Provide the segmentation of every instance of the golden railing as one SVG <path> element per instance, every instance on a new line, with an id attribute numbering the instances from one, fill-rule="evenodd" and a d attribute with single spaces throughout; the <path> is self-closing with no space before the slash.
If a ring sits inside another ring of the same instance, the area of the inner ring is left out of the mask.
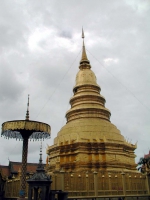
<path id="1" fill-rule="evenodd" d="M 84 172 L 77 173 L 60 171 L 61 172 L 53 173 L 51 176 L 53 183 L 52 181 L 51 188 L 53 190 L 59 190 L 68 191 L 68 196 L 71 197 L 77 197 L 104 196 L 133 196 L 133 195 L 137 196 L 148 195 L 150 190 L 150 186 L 148 181 L 148 177 L 139 173 L 133 173 L 99 172 L 92 172 L 88 173 Z M 9 180 L 6 182 L 5 189 L 5 197 L 18 197 L 19 195 L 20 178 L 14 178 L 16 179 Z M 28 187 L 25 188 L 27 188 L 26 193 L 26 197 L 28 193 Z"/>

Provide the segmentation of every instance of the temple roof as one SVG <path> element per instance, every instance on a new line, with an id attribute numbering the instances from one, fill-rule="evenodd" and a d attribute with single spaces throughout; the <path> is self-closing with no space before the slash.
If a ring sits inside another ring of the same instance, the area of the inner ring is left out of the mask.
<path id="1" fill-rule="evenodd" d="M 10 164 L 10 173 L 19 173 L 17 172 L 22 169 L 21 168 L 22 163 L 20 162 L 16 162 L 10 161 L 9 166 Z M 38 165 L 38 163 L 27 163 L 27 173 L 31 172 L 35 172 Z"/>
<path id="2" fill-rule="evenodd" d="M 9 161 L 9 165 L 8 166 L 0 165 L 1 170 L 3 174 L 3 176 L 10 177 L 14 174 L 18 174 L 20 172 L 22 163 L 20 162 Z M 40 163 L 27 163 L 27 174 L 30 173 L 35 173 L 38 165 Z M 42 165 L 45 167 L 45 164 Z"/>
<path id="3" fill-rule="evenodd" d="M 0 165 L 0 172 L 3 178 L 4 177 L 8 177 L 10 173 L 9 174 L 9 170 L 8 166 L 6 166 Z"/>
<path id="4" fill-rule="evenodd" d="M 150 158 L 150 151 L 149 149 L 149 153 L 144 155 L 144 158 Z"/>

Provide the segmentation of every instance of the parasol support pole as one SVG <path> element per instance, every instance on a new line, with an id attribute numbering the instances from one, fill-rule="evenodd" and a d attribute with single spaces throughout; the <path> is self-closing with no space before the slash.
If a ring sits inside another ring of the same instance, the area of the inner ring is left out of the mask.
<path id="1" fill-rule="evenodd" d="M 20 199 L 25 198 L 26 194 L 26 176 L 27 166 L 27 162 L 28 146 L 28 137 L 24 138 L 23 137 L 23 141 L 22 156 L 22 160 L 21 173 L 21 177 L 20 188 L 19 195 Z"/>

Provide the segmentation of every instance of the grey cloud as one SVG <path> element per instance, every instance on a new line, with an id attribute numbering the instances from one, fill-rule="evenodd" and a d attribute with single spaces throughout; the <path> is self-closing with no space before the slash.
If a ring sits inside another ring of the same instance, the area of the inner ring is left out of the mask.
<path id="1" fill-rule="evenodd" d="M 0 43 L 2 48 L 15 48 L 16 44 L 17 46 L 19 42 L 25 42 L 25 33 L 29 31 L 28 29 L 28 25 L 26 23 L 28 18 L 22 7 L 18 5 L 18 4 L 14 2 L 13 4 L 10 2 L 3 2 L 5 1 L 1 2 L 0 14 L 1 18 L 0 22 L 0 36 L 1 38 Z"/>
<path id="2" fill-rule="evenodd" d="M 64 30 L 60 33 L 60 36 L 66 38 L 71 39 L 72 37 L 72 33 L 70 31 Z"/>
<path id="3" fill-rule="evenodd" d="M 14 72 L 7 64 L 2 66 L 1 65 L 0 78 L 0 93 L 1 93 L 0 97 L 0 101 L 5 101 L 9 100 L 9 102 L 11 101 L 15 101 L 21 94 L 22 93 L 23 85 L 16 80 L 16 77 Z"/>
<path id="4" fill-rule="evenodd" d="M 31 119 L 36 120 L 43 121 L 50 124 L 52 128 L 52 138 L 43 144 L 53 144 L 53 138 L 56 137 L 57 133 L 66 122 L 65 117 L 66 111 L 70 108 L 69 103 L 81 55 L 80 51 L 82 46 L 81 31 L 82 25 L 85 32 L 85 43 L 87 50 L 87 54 L 97 78 L 98 83 L 102 89 L 101 93 L 106 99 L 106 107 L 112 111 L 111 121 L 118 127 L 122 134 L 134 143 L 138 140 L 138 147 L 136 151 L 137 159 L 143 155 L 143 152 L 147 153 L 149 146 L 148 142 L 149 134 L 149 111 L 146 107 L 150 108 L 149 100 L 150 98 L 148 91 L 150 90 L 149 77 L 150 72 L 149 65 L 150 61 L 149 56 L 150 48 L 149 37 L 150 33 L 149 18 L 149 9 L 145 7 L 145 1 L 125 1 L 115 0 L 111 4 L 109 0 L 104 1 L 100 0 L 92 1 L 81 0 L 79 5 L 75 0 L 71 1 L 67 0 L 62 3 L 54 0 L 42 2 L 37 0 L 31 1 L 16 1 L 11 2 L 3 1 L 0 8 L 0 48 L 1 54 L 0 63 L 0 79 L 1 83 L 0 90 L 1 94 L 0 101 L 1 117 L 0 119 L 1 123 L 8 120 L 24 118 L 26 109 L 27 94 L 30 94 L 30 113 Z M 4 149 L 8 142 L 1 138 L 0 142 L 4 144 L 0 149 L 5 155 L 0 163 L 6 162 L 8 154 L 12 151 L 11 160 L 20 161 L 21 157 L 21 142 L 18 152 L 12 150 L 16 144 L 13 140 L 9 151 Z M 29 143 L 29 161 L 37 162 L 39 158 L 39 148 L 38 144 Z M 35 47 L 32 50 L 28 45 L 29 40 L 36 30 L 41 30 L 44 35 L 44 30 L 48 30 L 50 34 L 40 36 L 36 35 Z M 103 60 L 108 58 L 118 59 L 118 62 L 110 61 L 109 65 Z M 46 150 L 43 148 L 43 157 L 46 158 Z M 104 68 L 101 65 L 96 59 L 101 62 Z"/>

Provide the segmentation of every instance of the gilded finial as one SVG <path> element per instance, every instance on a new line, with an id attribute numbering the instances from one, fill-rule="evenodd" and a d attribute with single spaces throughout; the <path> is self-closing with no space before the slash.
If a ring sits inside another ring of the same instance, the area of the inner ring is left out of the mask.
<path id="1" fill-rule="evenodd" d="M 42 163 L 42 140 L 41 143 L 40 152 L 40 156 L 39 163 L 43 164 Z"/>
<path id="2" fill-rule="evenodd" d="M 84 31 L 82 27 L 82 32 L 83 44 L 82 51 L 82 55 L 80 63 L 81 65 L 84 61 L 85 62 L 89 64 L 89 61 L 87 57 L 84 43 Z"/>
<path id="3" fill-rule="evenodd" d="M 42 162 L 42 139 L 41 141 L 40 152 L 39 156 L 40 154 L 39 163 L 37 169 L 37 171 L 41 171 L 42 170 L 43 171 L 44 170 L 44 166 Z"/>
<path id="4" fill-rule="evenodd" d="M 82 37 L 84 40 L 84 31 L 82 26 Z"/>
<path id="5" fill-rule="evenodd" d="M 26 116 L 26 120 L 29 120 L 29 93 L 28 96 L 28 100 L 27 107 Z"/>

